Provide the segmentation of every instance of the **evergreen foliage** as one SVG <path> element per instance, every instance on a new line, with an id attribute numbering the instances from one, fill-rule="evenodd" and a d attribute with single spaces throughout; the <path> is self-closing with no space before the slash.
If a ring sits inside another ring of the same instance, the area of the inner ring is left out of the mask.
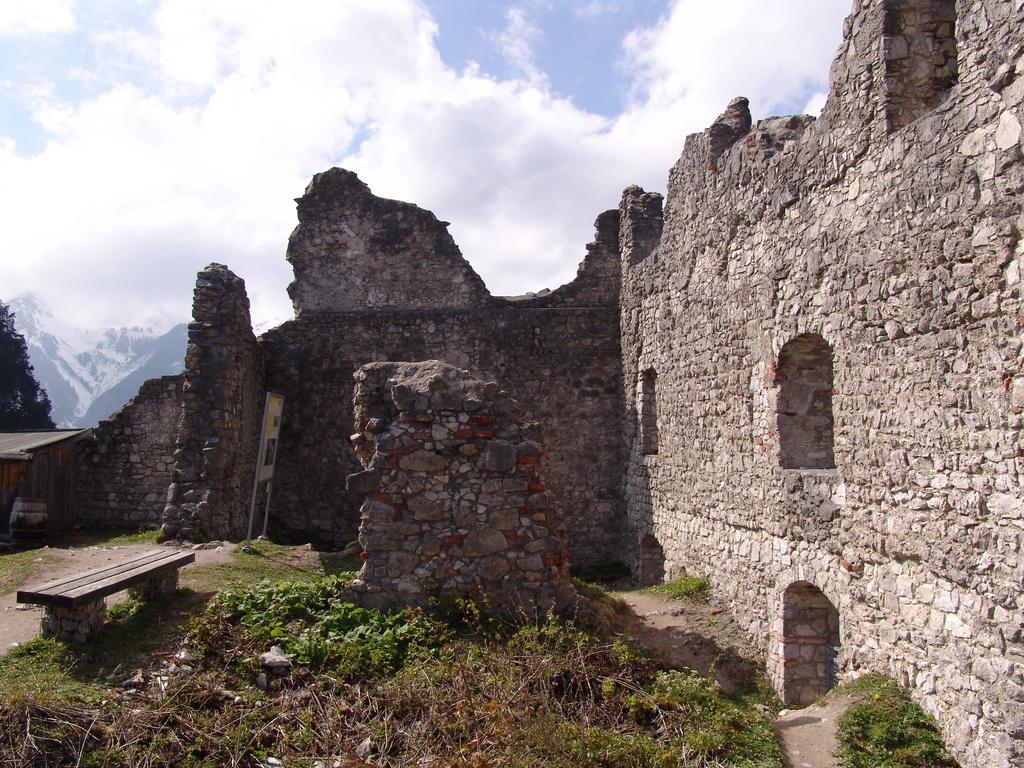
<path id="1" fill-rule="evenodd" d="M 55 427 L 51 417 L 51 404 L 47 395 L 36 380 L 29 359 L 27 345 L 23 336 L 17 332 L 14 322 L 14 314 L 7 305 L 0 303 L 0 430 L 42 429 Z"/>

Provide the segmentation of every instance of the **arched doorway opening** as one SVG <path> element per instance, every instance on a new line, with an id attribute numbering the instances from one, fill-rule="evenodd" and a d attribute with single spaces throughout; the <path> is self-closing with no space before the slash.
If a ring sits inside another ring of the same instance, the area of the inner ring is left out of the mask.
<path id="1" fill-rule="evenodd" d="M 665 558 L 663 548 L 653 534 L 647 534 L 641 539 L 639 555 L 639 582 L 644 585 L 651 585 L 661 583 L 665 576 Z"/>
<path id="2" fill-rule="evenodd" d="M 782 604 L 781 662 L 782 666 L 781 695 L 786 706 L 805 706 L 812 703 L 835 685 L 837 674 L 837 656 L 840 642 L 839 612 L 824 594 L 810 582 L 799 581 L 790 585 L 784 593 Z"/>

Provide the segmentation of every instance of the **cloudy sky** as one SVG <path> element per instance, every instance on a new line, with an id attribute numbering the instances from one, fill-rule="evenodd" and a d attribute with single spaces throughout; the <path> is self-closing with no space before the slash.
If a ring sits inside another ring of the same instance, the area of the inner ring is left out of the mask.
<path id="1" fill-rule="evenodd" d="M 661 192 L 686 134 L 703 129 L 737 94 L 750 97 L 755 117 L 818 110 L 825 99 L 828 70 L 851 0 L 260 0 L 0 0 L 0 298 L 9 299 L 28 290 L 38 295 L 63 319 L 80 327 L 180 321 L 188 317 L 195 272 L 211 261 L 224 262 L 246 279 L 256 321 L 281 320 L 291 315 L 285 288 L 291 275 L 283 253 L 295 220 L 294 203 L 312 174 L 336 164 L 354 170 L 379 195 L 416 202 L 449 222 L 462 251 L 496 295 L 558 286 L 573 277 L 598 212 L 616 206 L 622 188 L 634 182 Z"/>

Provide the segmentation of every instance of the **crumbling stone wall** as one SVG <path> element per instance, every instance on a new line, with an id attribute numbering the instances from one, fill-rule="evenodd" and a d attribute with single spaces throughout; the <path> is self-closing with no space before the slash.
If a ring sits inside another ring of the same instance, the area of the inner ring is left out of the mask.
<path id="1" fill-rule="evenodd" d="M 108 419 L 102 421 L 93 429 L 91 437 L 78 443 L 77 499 L 76 520 L 112 525 L 154 526 L 159 524 L 172 477 L 176 437 L 181 414 L 184 376 L 175 375 L 145 381 L 138 394 Z"/>
<path id="2" fill-rule="evenodd" d="M 348 476 L 349 490 L 362 498 L 359 536 L 365 562 L 353 587 L 367 607 L 428 606 L 433 599 L 459 595 L 479 599 L 484 610 L 542 618 L 549 610 L 564 614 L 575 607 L 576 597 L 570 578 L 565 532 L 540 475 L 543 447 L 533 439 L 536 425 L 496 383 L 479 381 L 467 371 L 436 361 L 417 363 L 377 363 L 364 366 L 355 374 L 355 449 L 365 471 Z"/>
<path id="3" fill-rule="evenodd" d="M 352 412 L 353 375 L 362 365 L 379 360 L 414 361 L 437 359 L 504 383 L 543 426 L 548 489 L 571 531 L 570 549 L 576 563 L 613 560 L 621 557 L 621 382 L 617 301 L 619 281 L 618 215 L 613 211 L 598 216 L 596 241 L 589 246 L 576 280 L 556 290 L 513 299 L 477 296 L 480 305 L 466 308 L 451 307 L 446 286 L 469 269 L 461 260 L 418 285 L 417 305 L 395 307 L 388 275 L 400 272 L 399 265 L 386 266 L 401 255 L 365 251 L 355 273 L 377 281 L 380 288 L 360 295 L 361 305 L 351 309 L 347 298 L 325 294 L 317 287 L 338 279 L 337 253 L 322 241 L 314 254 L 315 234 L 345 223 L 353 233 L 347 239 L 370 242 L 381 218 L 418 216 L 417 240 L 404 251 L 407 268 L 422 256 L 418 242 L 447 242 L 446 225 L 420 209 L 375 197 L 353 175 L 338 169 L 328 173 L 338 184 L 324 187 L 321 180 L 311 185 L 316 205 L 299 202 L 301 224 L 291 239 L 306 248 L 293 285 L 297 318 L 261 336 L 268 386 L 286 397 L 271 509 L 271 532 L 280 539 L 340 546 L 356 537 L 360 500 L 346 493 L 344 478 L 360 467 L 348 439 L 355 426 Z M 432 221 L 436 232 L 421 231 L 425 221 Z M 326 189 L 335 189 L 336 198 L 325 202 Z"/>
<path id="4" fill-rule="evenodd" d="M 299 223 L 289 239 L 287 258 L 295 271 L 295 279 L 288 289 L 298 318 L 306 312 L 364 309 L 368 307 L 406 309 L 461 308 L 488 304 L 491 298 L 482 280 L 465 260 L 445 227 L 432 213 L 409 203 L 376 198 L 354 173 L 340 168 L 334 168 L 315 175 L 297 205 Z"/>
<path id="5" fill-rule="evenodd" d="M 929 107 L 904 126 L 892 124 L 882 41 L 889 1 L 857 1 L 832 71 L 832 93 L 820 118 L 774 118 L 751 124 L 744 100 L 734 102 L 710 130 L 690 137 L 670 176 L 661 241 L 652 254 L 637 259 L 624 247 L 621 327 L 628 449 L 628 544 L 637 558 L 647 535 L 661 543 L 670 575 L 684 568 L 709 580 L 769 657 L 785 658 L 775 627 L 789 586 L 810 583 L 837 609 L 841 638 L 836 662 L 841 676 L 874 669 L 894 675 L 937 718 L 950 745 L 965 767 L 1024 764 L 1024 644 L 1021 473 L 1022 354 L 1021 241 L 1024 174 L 1021 139 L 1024 99 L 1024 17 L 1020 0 L 957 2 L 956 81 L 941 98 L 907 92 L 903 103 Z M 780 463 L 777 367 L 784 344 L 804 334 L 818 334 L 833 351 L 834 468 L 784 468 Z M 638 381 L 645 370 L 656 371 L 659 452 L 643 454 L 635 409 Z M 902 0 L 901 13 L 919 18 L 931 0 Z M 624 214 L 649 216 L 627 202 Z M 911 38 L 908 52 L 928 46 Z"/>
<path id="6" fill-rule="evenodd" d="M 244 282 L 223 265 L 211 264 L 198 274 L 185 363 L 182 416 L 176 442 L 174 470 L 162 516 L 162 538 L 202 539 L 238 539 L 244 536 L 252 488 L 264 394 L 262 363 L 252 328 Z"/>

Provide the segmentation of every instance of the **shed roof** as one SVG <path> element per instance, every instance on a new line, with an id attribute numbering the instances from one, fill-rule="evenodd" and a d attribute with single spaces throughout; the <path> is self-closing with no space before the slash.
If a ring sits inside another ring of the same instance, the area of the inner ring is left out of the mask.
<path id="1" fill-rule="evenodd" d="M 84 429 L 74 430 L 47 430 L 16 432 L 0 432 L 0 459 L 14 459 L 25 460 L 30 459 L 32 454 L 42 448 L 75 438 L 90 430 Z"/>

